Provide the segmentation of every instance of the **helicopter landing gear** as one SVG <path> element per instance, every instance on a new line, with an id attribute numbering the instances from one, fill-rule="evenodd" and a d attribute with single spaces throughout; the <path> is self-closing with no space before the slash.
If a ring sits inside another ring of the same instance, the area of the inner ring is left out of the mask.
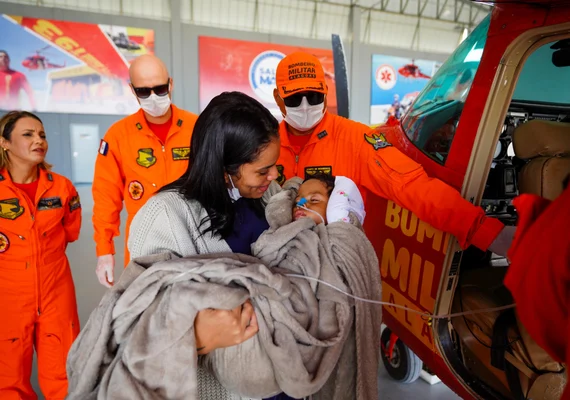
<path id="1" fill-rule="evenodd" d="M 402 383 L 412 383 L 418 379 L 423 367 L 423 363 L 420 358 L 407 347 L 389 328 L 385 328 L 382 333 L 381 338 L 381 354 L 384 365 L 388 373 L 393 379 Z"/>

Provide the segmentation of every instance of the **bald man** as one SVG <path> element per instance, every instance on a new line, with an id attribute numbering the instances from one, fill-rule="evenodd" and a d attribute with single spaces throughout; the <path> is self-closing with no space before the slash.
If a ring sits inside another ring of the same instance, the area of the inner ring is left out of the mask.
<path id="1" fill-rule="evenodd" d="M 109 288 L 113 283 L 115 259 L 114 237 L 119 236 L 120 216 L 124 201 L 127 211 L 124 266 L 130 259 L 126 245 L 128 238 L 130 224 L 135 214 L 158 189 L 180 177 L 187 168 L 191 135 L 197 116 L 171 105 L 171 97 L 173 82 L 164 63 L 153 55 L 144 55 L 139 57 L 131 64 L 129 72 L 131 88 L 139 103 L 141 108 L 138 112 L 119 121 L 112 126 L 101 141 L 95 167 L 95 174 L 92 189 L 94 201 L 93 215 L 94 237 L 96 243 L 97 263 L 96 273 L 100 283 Z"/>

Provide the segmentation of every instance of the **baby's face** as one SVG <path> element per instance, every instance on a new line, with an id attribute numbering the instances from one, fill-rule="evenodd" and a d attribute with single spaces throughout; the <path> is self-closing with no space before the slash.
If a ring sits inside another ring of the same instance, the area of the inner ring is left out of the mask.
<path id="1" fill-rule="evenodd" d="M 303 183 L 299 188 L 298 195 L 295 200 L 295 206 L 293 208 L 293 220 L 295 221 L 299 219 L 299 218 L 308 217 L 314 220 L 316 224 L 322 223 L 321 218 L 315 212 L 321 215 L 326 224 L 326 211 L 329 198 L 328 191 L 326 184 L 319 180 L 315 179 L 311 179 Z M 303 206 L 310 210 L 315 211 L 311 212 L 296 206 L 301 198 L 305 198 L 306 202 Z"/>

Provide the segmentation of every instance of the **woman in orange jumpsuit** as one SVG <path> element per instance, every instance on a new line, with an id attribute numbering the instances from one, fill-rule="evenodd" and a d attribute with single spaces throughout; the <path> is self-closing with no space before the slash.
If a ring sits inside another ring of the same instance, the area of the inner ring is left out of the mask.
<path id="1" fill-rule="evenodd" d="M 0 399 L 38 399 L 30 383 L 33 349 L 37 352 L 40 388 L 47 400 L 64 399 L 67 392 L 66 361 L 68 351 L 79 330 L 74 284 L 65 251 L 68 243 L 78 239 L 81 222 L 81 208 L 77 191 L 68 179 L 49 170 L 50 166 L 45 161 L 48 146 L 42 122 L 36 115 L 27 112 L 13 111 L 0 118 L 0 343 Z"/>

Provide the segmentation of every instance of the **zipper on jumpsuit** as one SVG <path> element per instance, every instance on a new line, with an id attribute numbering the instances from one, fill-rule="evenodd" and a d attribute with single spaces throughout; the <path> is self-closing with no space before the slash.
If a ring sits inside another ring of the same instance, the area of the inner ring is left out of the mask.
<path id="1" fill-rule="evenodd" d="M 35 218 L 33 213 L 31 213 L 31 217 L 33 222 L 32 227 L 32 232 L 34 236 L 33 244 L 36 248 L 34 252 L 35 254 L 36 277 L 37 297 L 37 313 L 38 317 L 40 316 L 42 311 L 41 296 L 41 283 L 40 267 L 43 263 L 39 262 L 39 258 L 41 249 L 40 242 L 40 235 L 35 225 Z M 40 199 L 44 195 L 47 190 L 45 188 L 43 191 L 36 195 L 36 199 Z M 34 200 L 34 209 L 37 213 L 37 205 Z"/>

